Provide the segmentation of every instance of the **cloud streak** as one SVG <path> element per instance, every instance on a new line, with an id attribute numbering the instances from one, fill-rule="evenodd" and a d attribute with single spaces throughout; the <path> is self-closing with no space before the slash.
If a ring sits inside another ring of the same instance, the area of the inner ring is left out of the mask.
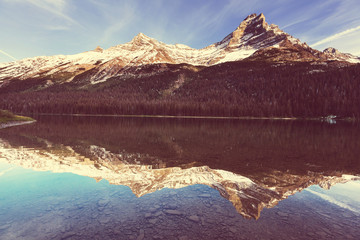
<path id="1" fill-rule="evenodd" d="M 100 37 L 98 44 L 107 44 L 117 38 L 119 32 L 127 30 L 132 24 L 136 20 L 138 11 L 136 2 L 127 2 L 123 4 L 119 5 L 115 5 L 104 2 L 91 1 L 93 5 L 97 7 L 97 9 L 100 13 L 105 24 L 99 37 Z"/>
<path id="2" fill-rule="evenodd" d="M 18 61 L 18 59 L 4 51 L 0 50 L 0 53 L 16 61 L 17 59 Z"/>
<path id="3" fill-rule="evenodd" d="M 64 10 L 66 5 L 66 1 L 64 0 L 28 0 L 28 2 L 36 6 L 57 16 L 62 18 L 67 21 L 73 24 L 79 25 L 78 22 L 73 19 L 64 13 Z"/>
<path id="4" fill-rule="evenodd" d="M 311 47 L 315 47 L 329 42 L 333 41 L 356 31 L 358 31 L 360 30 L 360 26 L 356 26 L 358 27 L 348 29 L 342 32 L 338 33 L 335 34 L 319 41 L 311 45 Z"/>
<path id="5" fill-rule="evenodd" d="M 12 2 L 28 3 L 39 8 L 64 20 L 71 24 L 80 25 L 78 22 L 66 14 L 65 11 L 67 4 L 67 0 L 14 0 L 11 1 Z M 7 2 L 11 2 L 9 1 L 11 0 L 6 0 Z"/>

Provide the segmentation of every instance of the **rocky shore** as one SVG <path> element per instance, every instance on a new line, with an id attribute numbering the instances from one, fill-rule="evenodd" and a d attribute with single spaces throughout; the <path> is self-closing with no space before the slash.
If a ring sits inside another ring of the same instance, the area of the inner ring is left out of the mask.
<path id="1" fill-rule="evenodd" d="M 9 111 L 5 110 L 0 110 L 0 129 L 14 126 L 32 123 L 36 121 L 30 117 L 16 115 Z"/>

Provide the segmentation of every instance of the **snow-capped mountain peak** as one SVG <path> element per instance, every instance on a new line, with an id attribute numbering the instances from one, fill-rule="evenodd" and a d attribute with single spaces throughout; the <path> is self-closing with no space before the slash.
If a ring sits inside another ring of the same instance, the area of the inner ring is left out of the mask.
<path id="1" fill-rule="evenodd" d="M 98 46 L 92 51 L 97 52 L 103 53 L 102 52 L 105 50 L 99 46 Z"/>
<path id="2" fill-rule="evenodd" d="M 149 44 L 149 43 L 156 44 L 160 42 L 155 39 L 150 37 L 142 33 L 138 33 L 128 44 L 138 45 Z"/>
<path id="3" fill-rule="evenodd" d="M 249 15 L 236 29 L 216 45 L 225 46 L 230 49 L 242 48 L 246 46 L 256 49 L 272 46 L 278 44 L 289 36 L 282 31 L 275 25 L 269 25 L 265 20 L 265 16 L 261 13 L 260 15 L 254 14 Z"/>
<path id="4" fill-rule="evenodd" d="M 360 57 L 357 57 L 351 54 L 347 53 L 342 53 L 338 50 L 334 48 L 330 47 L 324 50 L 323 53 L 328 56 L 328 58 L 332 60 L 336 60 L 345 61 L 353 63 L 359 63 L 360 61 Z"/>

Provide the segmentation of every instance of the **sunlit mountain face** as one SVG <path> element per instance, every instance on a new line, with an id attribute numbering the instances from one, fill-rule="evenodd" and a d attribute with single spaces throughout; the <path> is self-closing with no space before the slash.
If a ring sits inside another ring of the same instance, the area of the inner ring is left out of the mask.
<path id="1" fill-rule="evenodd" d="M 205 185 L 217 190 L 222 197 L 230 201 L 238 213 L 244 217 L 258 219 L 263 209 L 273 207 L 286 198 L 313 185 L 327 189 L 336 184 L 357 180 L 360 172 L 359 157 L 359 126 L 349 123 L 343 123 L 334 125 L 324 122 L 249 121 L 195 120 L 177 120 L 129 118 L 79 117 L 50 117 L 42 116 L 35 124 L 0 130 L 0 151 L 1 161 L 37 171 L 49 171 L 59 173 L 68 172 L 93 178 L 97 180 L 105 179 L 111 184 L 128 186 L 137 197 L 142 197 L 162 189 L 178 189 L 198 184 Z"/>

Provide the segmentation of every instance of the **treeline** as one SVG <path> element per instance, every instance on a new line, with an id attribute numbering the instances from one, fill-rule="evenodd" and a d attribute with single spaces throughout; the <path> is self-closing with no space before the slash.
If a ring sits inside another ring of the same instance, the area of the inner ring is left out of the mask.
<path id="1" fill-rule="evenodd" d="M 342 117 L 360 117 L 360 65 L 341 67 L 325 65 L 312 65 L 308 63 L 277 64 L 270 63 L 240 62 L 222 64 L 196 71 L 190 71 L 179 68 L 177 72 L 174 64 L 171 70 L 154 74 L 138 74 L 131 77 L 120 77 L 111 79 L 104 83 L 92 85 L 85 89 L 74 85 L 70 88 L 63 83 L 64 88 L 50 88 L 38 91 L 12 92 L 0 94 L 0 108 L 19 113 L 115 114 L 138 115 L 172 115 L 195 116 L 231 116 L 276 117 L 319 117 L 331 115 Z M 179 76 L 183 79 L 180 83 Z"/>

